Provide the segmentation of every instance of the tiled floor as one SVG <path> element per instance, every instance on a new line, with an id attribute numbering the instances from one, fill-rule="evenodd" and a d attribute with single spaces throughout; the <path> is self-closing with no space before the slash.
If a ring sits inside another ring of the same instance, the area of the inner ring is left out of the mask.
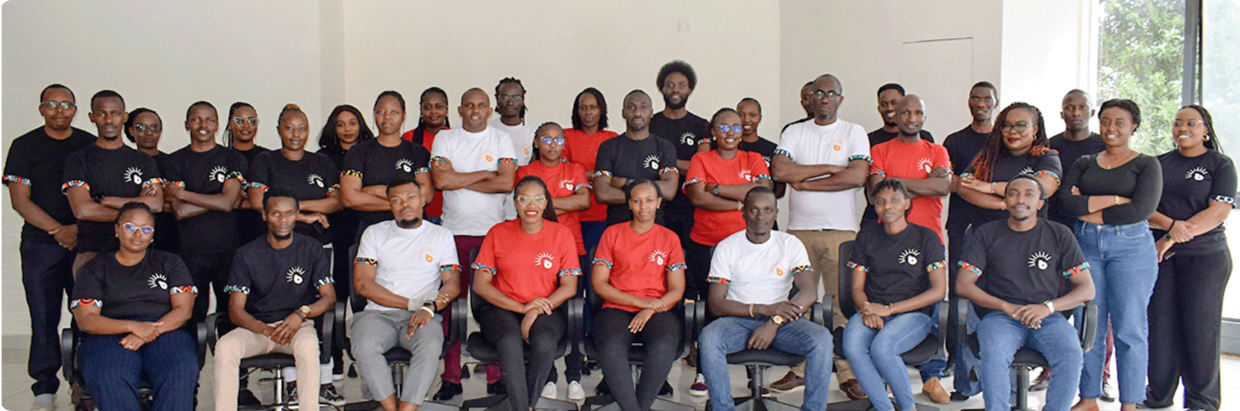
<path id="1" fill-rule="evenodd" d="M 2 367 L 0 376 L 2 400 L 0 404 L 6 410 L 27 410 L 33 399 L 29 386 L 32 381 L 26 376 L 27 339 L 19 337 L 9 337 L 2 340 Z M 669 375 L 676 391 L 671 400 L 691 405 L 700 410 L 705 407 L 705 397 L 692 397 L 686 392 L 694 377 L 693 370 L 678 362 Z M 1240 398 L 1235 394 L 1240 386 L 1240 357 L 1224 356 L 1222 372 L 1224 404 L 1235 404 Z M 199 410 L 213 410 L 214 402 L 210 394 L 213 390 L 211 362 L 209 360 L 202 373 Z M 347 378 L 338 383 L 340 392 L 351 402 L 361 399 L 361 380 L 354 378 Z M 481 397 L 485 390 L 485 378 L 473 372 L 472 378 L 464 382 L 465 398 Z M 731 369 L 734 395 L 740 395 L 746 391 L 743 368 L 734 365 Z M 968 401 L 948 404 L 938 407 L 944 411 L 983 407 L 980 395 Z M 252 378 L 251 387 L 263 401 L 271 401 L 271 383 L 258 383 L 259 378 Z M 798 390 L 790 393 L 775 395 L 779 400 L 799 406 L 804 390 Z M 601 372 L 596 371 L 582 380 L 588 394 L 592 394 L 601 377 Z M 71 410 L 67 388 L 63 385 L 57 396 L 57 407 L 61 410 Z M 833 378 L 830 398 L 835 402 L 845 398 Z M 768 371 L 766 377 L 768 382 L 780 378 L 786 370 L 776 368 Z M 910 378 L 914 384 L 914 392 L 920 392 L 920 384 L 915 369 L 910 369 Z M 918 406 L 928 405 L 935 406 L 929 399 L 917 393 Z M 1031 395 L 1031 402 L 1042 405 L 1044 396 L 1044 392 Z M 1119 410 L 1118 403 L 1102 403 L 1101 410 Z M 559 387 L 560 397 L 566 396 L 567 389 L 566 384 L 561 377 Z M 943 383 L 950 393 L 952 380 L 948 378 Z M 462 397 L 458 397 L 450 403 L 459 405 Z M 558 368 L 563 371 L 562 362 L 558 362 Z"/>

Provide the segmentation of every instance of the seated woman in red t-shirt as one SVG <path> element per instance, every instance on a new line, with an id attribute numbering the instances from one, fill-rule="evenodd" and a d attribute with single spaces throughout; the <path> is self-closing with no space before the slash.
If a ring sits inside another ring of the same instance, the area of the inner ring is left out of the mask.
<path id="1" fill-rule="evenodd" d="M 581 274 L 574 237 L 568 228 L 556 222 L 554 208 L 548 189 L 539 177 L 529 176 L 519 180 L 513 194 L 519 218 L 498 224 L 490 229 L 472 266 L 474 292 L 483 299 L 474 313 L 484 337 L 496 346 L 510 402 L 514 410 L 532 410 L 533 399 L 537 399 L 555 358 L 557 345 L 565 331 L 566 323 L 563 304 L 577 293 L 577 277 Z M 525 358 L 525 344 L 530 348 L 531 357 Z"/>
<path id="2" fill-rule="evenodd" d="M 659 187 L 649 180 L 638 180 L 626 189 L 626 200 L 635 217 L 627 224 L 615 224 L 606 229 L 601 237 L 595 256 L 591 282 L 594 290 L 605 302 L 595 320 L 592 335 L 600 353 L 599 363 L 610 391 L 622 411 L 638 411 L 650 409 L 674 362 L 682 336 L 682 320 L 673 309 L 682 298 L 685 290 L 684 259 L 678 236 L 670 230 L 654 223 L 656 212 L 663 200 Z M 635 388 L 629 368 L 628 351 L 634 338 L 640 338 L 646 351 L 640 379 Z"/>

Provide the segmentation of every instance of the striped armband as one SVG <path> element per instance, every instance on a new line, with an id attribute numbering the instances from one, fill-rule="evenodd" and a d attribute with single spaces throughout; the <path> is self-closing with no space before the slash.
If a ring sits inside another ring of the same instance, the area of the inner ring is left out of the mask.
<path id="1" fill-rule="evenodd" d="M 1044 176 L 1049 175 L 1053 177 L 1057 183 L 1060 182 L 1060 176 L 1056 173 L 1050 170 L 1040 170 L 1035 173 L 1035 177 L 1040 177 Z"/>
<path id="2" fill-rule="evenodd" d="M 223 290 L 227 293 L 235 292 L 244 294 L 248 295 L 250 292 L 250 288 L 246 286 L 228 285 Z"/>
<path id="3" fill-rule="evenodd" d="M 1063 273 L 1064 277 L 1069 277 L 1073 275 L 1078 274 L 1084 270 L 1089 269 L 1090 267 L 1089 262 L 1083 262 L 1078 265 L 1071 268 Z"/>
<path id="4" fill-rule="evenodd" d="M 170 294 L 190 293 L 197 294 L 198 290 L 196 286 L 190 285 L 184 286 L 178 286 L 170 288 Z"/>
<path id="5" fill-rule="evenodd" d="M 786 150 L 782 148 L 776 148 L 775 152 L 774 150 L 774 155 L 783 155 L 791 160 L 795 161 L 794 157 Z"/>
<path id="6" fill-rule="evenodd" d="M 580 183 L 573 186 L 573 190 L 574 192 L 584 187 L 591 187 L 587 184 L 583 183 Z"/>
<path id="7" fill-rule="evenodd" d="M 429 167 L 420 167 L 415 170 L 414 171 L 414 177 L 423 173 L 429 172 L 431 171 Z"/>
<path id="8" fill-rule="evenodd" d="M 728 285 L 730 282 L 730 280 L 723 278 L 718 277 L 714 277 L 712 276 L 713 277 L 708 277 L 707 282 L 709 283 L 716 284 L 721 284 Z"/>
<path id="9" fill-rule="evenodd" d="M 82 187 L 90 191 L 90 185 L 84 181 L 80 180 L 72 180 L 63 184 L 61 189 L 63 193 L 67 192 L 67 189 L 71 187 Z"/>
<path id="10" fill-rule="evenodd" d="M 940 260 L 931 263 L 927 265 L 927 272 L 933 271 L 937 269 L 944 268 L 946 267 L 946 260 Z"/>
<path id="11" fill-rule="evenodd" d="M 1210 201 L 1224 202 L 1228 204 L 1235 205 L 1235 198 L 1230 196 L 1222 195 L 1218 195 L 1211 198 Z"/>
<path id="12" fill-rule="evenodd" d="M 238 171 L 234 171 L 229 174 L 228 178 L 234 178 L 238 180 L 243 186 L 246 184 L 246 180 L 241 172 Z"/>
<path id="13" fill-rule="evenodd" d="M 658 173 L 661 176 L 666 173 L 678 173 L 678 170 L 674 167 L 665 167 L 661 169 L 660 169 Z"/>
<path id="14" fill-rule="evenodd" d="M 354 170 L 350 169 L 351 170 L 345 170 L 341 172 L 341 177 L 347 176 L 351 176 L 356 177 L 360 179 L 364 176 L 362 172 L 358 170 Z"/>
<path id="15" fill-rule="evenodd" d="M 690 185 L 700 182 L 705 182 L 704 178 L 698 177 L 694 177 L 694 178 L 687 180 L 682 187 L 682 189 L 689 186 Z"/>
<path id="16" fill-rule="evenodd" d="M 315 283 L 314 288 L 319 288 L 327 284 L 333 284 L 335 283 L 334 278 L 330 275 L 328 275 Z"/>
<path id="17" fill-rule="evenodd" d="M 961 261 L 959 264 L 960 267 L 965 269 L 969 271 L 978 276 L 982 275 L 982 271 L 977 267 L 965 261 Z"/>
<path id="18" fill-rule="evenodd" d="M 461 269 L 461 266 L 458 264 L 447 264 L 445 265 L 441 265 L 439 268 L 440 271 L 458 271 L 458 273 Z"/>
<path id="19" fill-rule="evenodd" d="M 257 188 L 263 190 L 264 192 L 268 191 L 269 187 L 265 184 L 261 182 L 257 181 L 250 181 L 249 183 L 249 187 L 252 188 Z"/>
<path id="20" fill-rule="evenodd" d="M 676 264 L 668 265 L 666 268 L 668 272 L 672 272 L 678 270 L 682 270 L 686 269 L 686 264 L 682 263 L 678 263 Z"/>
<path id="21" fill-rule="evenodd" d="M 850 261 L 847 264 L 848 267 L 854 270 L 860 270 L 864 272 L 869 272 L 869 268 L 866 266 Z"/>
<path id="22" fill-rule="evenodd" d="M 766 174 L 760 174 L 758 175 L 753 177 L 753 180 L 764 179 L 768 180 L 769 181 L 773 181 L 772 177 L 770 175 Z"/>
<path id="23" fill-rule="evenodd" d="M 170 186 L 178 187 L 184 189 L 185 185 L 183 181 L 172 181 L 164 180 L 161 185 L 166 188 Z"/>
<path id="24" fill-rule="evenodd" d="M 886 178 L 885 173 L 883 170 L 879 169 L 873 169 L 868 172 L 868 175 L 878 175 L 881 177 Z"/>
<path id="25" fill-rule="evenodd" d="M 568 269 L 560 269 L 558 276 L 579 276 L 582 274 L 582 270 L 579 268 L 572 268 Z"/>
<path id="26" fill-rule="evenodd" d="M 609 269 L 613 268 L 613 263 L 610 262 L 606 260 L 598 258 L 595 258 L 592 263 L 592 265 L 599 265 L 601 264 L 605 266 Z"/>
<path id="27" fill-rule="evenodd" d="M 159 185 L 162 187 L 164 187 L 171 183 L 161 178 L 155 177 L 157 178 L 152 178 L 142 183 L 142 186 L 145 187 L 151 185 Z M 183 186 L 183 182 L 181 182 L 181 186 Z"/>
<path id="28" fill-rule="evenodd" d="M 868 155 L 858 154 L 856 154 L 849 157 L 848 156 L 848 161 L 857 160 L 865 160 L 867 163 L 872 165 L 872 158 Z"/>
<path id="29" fill-rule="evenodd" d="M 31 186 L 31 183 L 29 179 L 20 176 L 14 175 L 4 175 L 3 181 L 6 185 L 10 183 L 16 183 Z"/>
<path id="30" fill-rule="evenodd" d="M 515 165 L 516 163 L 514 158 L 513 158 L 502 157 L 497 160 L 497 166 L 505 164 L 511 164 Z"/>
<path id="31" fill-rule="evenodd" d="M 478 262 L 474 262 L 471 266 L 471 269 L 478 271 L 485 271 L 494 276 L 498 271 L 494 268 Z"/>
<path id="32" fill-rule="evenodd" d="M 806 265 L 803 265 L 795 267 L 791 270 L 791 274 L 795 276 L 797 274 L 803 271 L 808 272 L 813 272 L 813 270 L 812 266 Z"/>
<path id="33" fill-rule="evenodd" d="M 76 308 L 80 306 L 86 306 L 103 307 L 103 301 L 95 299 L 78 299 L 70 302 L 69 308 L 72 309 Z"/>
<path id="34" fill-rule="evenodd" d="M 327 188 L 327 193 L 330 194 L 340 189 L 340 185 L 339 184 L 335 184 L 330 186 Z"/>
<path id="35" fill-rule="evenodd" d="M 355 258 L 355 263 L 362 264 L 366 264 L 374 266 L 378 266 L 378 262 L 377 259 L 360 257 Z"/>
<path id="36" fill-rule="evenodd" d="M 613 175 L 610 171 L 602 170 L 596 170 L 593 176 L 596 177 L 603 177 L 603 176 L 611 178 Z"/>

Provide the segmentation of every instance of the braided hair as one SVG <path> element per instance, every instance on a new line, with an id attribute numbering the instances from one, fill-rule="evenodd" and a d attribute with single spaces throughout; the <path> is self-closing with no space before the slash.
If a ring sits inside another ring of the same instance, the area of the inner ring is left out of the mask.
<path id="1" fill-rule="evenodd" d="M 1007 116 L 1012 110 L 1019 109 L 1026 110 L 1036 118 L 1035 122 L 1037 129 L 1028 155 L 1036 157 L 1051 152 L 1042 114 L 1035 106 L 1022 102 L 1015 102 L 1003 109 L 996 119 L 995 126 L 992 130 L 983 148 L 974 159 L 971 165 L 974 171 L 974 177 L 979 180 L 991 182 L 993 167 L 1000 159 L 1012 155 L 1003 142 L 1002 126 Z"/>

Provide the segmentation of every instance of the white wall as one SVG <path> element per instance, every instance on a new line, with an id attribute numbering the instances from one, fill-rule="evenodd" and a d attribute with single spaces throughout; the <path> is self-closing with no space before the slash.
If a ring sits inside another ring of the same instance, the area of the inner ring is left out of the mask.
<path id="1" fill-rule="evenodd" d="M 1060 116 L 1062 99 L 1069 90 L 1079 88 L 1095 96 L 1097 71 L 1097 37 L 1093 14 L 1098 1 L 1084 0 L 1005 0 L 1003 18 L 1001 97 L 1004 106 L 1012 102 L 1023 101 L 1038 107 L 1043 114 L 1048 136 L 1062 132 L 1066 127 Z M 1097 131 L 1096 118 L 1090 120 L 1092 129 Z M 1095 109 L 1101 101 L 1094 101 Z"/>

